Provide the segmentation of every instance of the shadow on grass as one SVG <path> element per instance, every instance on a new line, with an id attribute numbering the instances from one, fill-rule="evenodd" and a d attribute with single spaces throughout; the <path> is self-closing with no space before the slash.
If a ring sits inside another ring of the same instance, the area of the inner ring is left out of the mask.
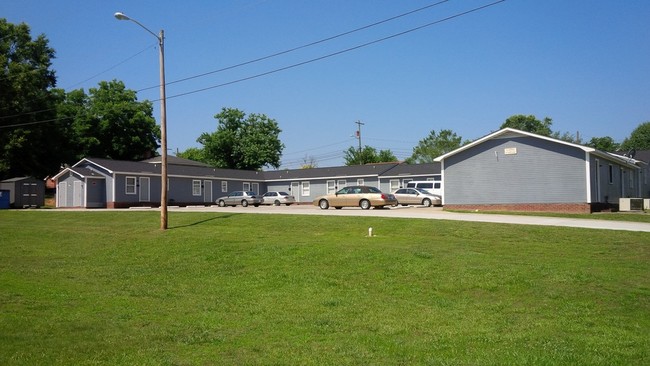
<path id="1" fill-rule="evenodd" d="M 177 229 L 195 226 L 203 224 L 214 220 L 223 219 L 227 219 L 235 216 L 242 215 L 237 213 L 233 213 L 231 214 L 225 214 L 209 218 L 192 223 L 187 224 L 183 225 L 179 225 L 171 227 L 168 228 L 170 229 Z"/>

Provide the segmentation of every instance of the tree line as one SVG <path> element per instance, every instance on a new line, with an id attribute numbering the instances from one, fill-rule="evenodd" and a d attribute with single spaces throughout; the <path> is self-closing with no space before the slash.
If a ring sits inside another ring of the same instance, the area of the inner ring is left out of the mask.
<path id="1" fill-rule="evenodd" d="M 149 100 L 139 101 L 136 93 L 117 80 L 99 82 L 97 87 L 67 91 L 56 87 L 56 73 L 51 67 L 55 53 L 44 34 L 32 39 L 29 26 L 23 23 L 15 25 L 0 17 L 0 180 L 20 176 L 46 177 L 57 173 L 63 164 L 71 164 L 85 157 L 93 157 L 123 160 L 140 160 L 155 156 L 160 145 L 160 130 L 153 115 L 153 105 Z M 284 145 L 279 138 L 281 130 L 277 121 L 262 114 L 247 114 L 235 108 L 223 108 L 215 117 L 217 124 L 215 131 L 202 133 L 197 140 L 201 147 L 191 148 L 179 153 L 180 157 L 203 162 L 215 167 L 224 168 L 257 170 L 266 167 L 280 168 Z M 435 158 L 470 142 L 448 129 L 433 130 L 415 146 L 406 163 L 430 163 Z M 620 145 L 609 136 L 593 138 L 584 144 L 604 151 L 637 150 L 650 149 L 650 122 L 640 124 Z M 582 144 L 577 136 L 552 130 L 552 121 L 549 117 L 539 120 L 533 115 L 516 115 L 509 118 L 501 125 Z M 379 150 L 367 145 L 360 149 L 352 147 L 343 152 L 346 165 L 398 161 L 390 150 Z M 311 160 L 304 167 L 316 167 L 318 162 Z"/>

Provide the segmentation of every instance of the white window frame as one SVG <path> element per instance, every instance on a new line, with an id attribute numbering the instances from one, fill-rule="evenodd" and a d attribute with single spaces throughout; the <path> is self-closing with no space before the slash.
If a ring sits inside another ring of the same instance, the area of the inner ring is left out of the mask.
<path id="1" fill-rule="evenodd" d="M 339 189 L 343 188 L 347 186 L 347 180 L 339 180 L 338 179 L 337 184 L 338 189 Z"/>
<path id="2" fill-rule="evenodd" d="M 251 183 L 249 182 L 244 182 L 242 183 L 243 191 L 250 191 L 251 189 Z"/>
<path id="3" fill-rule="evenodd" d="M 310 182 L 306 181 L 307 182 L 301 182 L 301 196 L 310 196 Z"/>
<path id="4" fill-rule="evenodd" d="M 365 185 L 365 182 L 363 178 L 359 178 L 358 180 L 357 178 L 357 185 Z"/>
<path id="5" fill-rule="evenodd" d="M 192 195 L 195 196 L 201 196 L 202 194 L 202 184 L 201 180 L 192 180 Z"/>
<path id="6" fill-rule="evenodd" d="M 222 181 L 221 184 L 221 192 L 226 193 L 228 192 L 228 182 L 226 181 Z"/>
<path id="7" fill-rule="evenodd" d="M 128 195 L 136 195 L 137 193 L 137 177 L 133 176 L 127 176 L 125 179 L 125 194 Z M 133 181 L 130 184 L 129 181 Z"/>
<path id="8" fill-rule="evenodd" d="M 400 188 L 400 180 L 398 179 L 391 179 L 389 182 L 389 188 L 391 192 L 392 192 Z"/>
<path id="9" fill-rule="evenodd" d="M 336 181 L 334 180 L 330 180 L 326 181 L 326 190 L 327 194 L 332 194 L 336 192 Z"/>

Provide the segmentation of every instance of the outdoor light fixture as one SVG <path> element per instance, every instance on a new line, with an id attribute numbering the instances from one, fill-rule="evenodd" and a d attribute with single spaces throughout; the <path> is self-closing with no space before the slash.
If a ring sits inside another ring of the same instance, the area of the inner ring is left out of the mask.
<path id="1" fill-rule="evenodd" d="M 157 35 L 142 24 L 121 12 L 114 13 L 115 19 L 131 21 L 135 23 L 144 29 L 158 39 L 159 47 L 160 90 L 161 114 L 160 126 L 161 130 L 161 201 L 160 205 L 161 217 L 160 229 L 165 230 L 168 228 L 167 205 L 167 183 L 168 179 L 167 170 L 167 153 L 166 108 L 165 78 L 164 59 L 164 30 L 160 30 L 159 34 Z"/>

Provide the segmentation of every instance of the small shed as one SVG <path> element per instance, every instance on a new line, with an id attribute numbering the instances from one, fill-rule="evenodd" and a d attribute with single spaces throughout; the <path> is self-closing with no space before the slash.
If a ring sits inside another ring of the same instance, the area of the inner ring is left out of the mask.
<path id="1" fill-rule="evenodd" d="M 9 198 L 10 206 L 15 208 L 39 207 L 44 206 L 45 185 L 43 181 L 32 177 L 18 177 L 0 181 L 0 189 L 9 191 Z"/>

